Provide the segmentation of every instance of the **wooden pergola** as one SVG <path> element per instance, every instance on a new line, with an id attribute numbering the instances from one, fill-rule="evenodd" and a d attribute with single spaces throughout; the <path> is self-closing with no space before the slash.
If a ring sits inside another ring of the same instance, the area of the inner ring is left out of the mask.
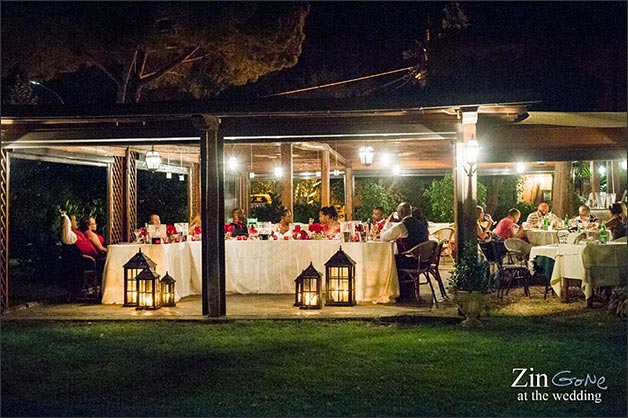
<path id="1" fill-rule="evenodd" d="M 543 120 L 541 124 L 526 121 L 536 116 L 527 110 L 529 103 L 478 104 L 426 107 L 397 104 L 393 106 L 363 102 L 278 100 L 256 104 L 196 103 L 115 106 L 111 108 L 5 108 L 2 122 L 0 226 L 1 268 L 0 273 L 3 309 L 8 301 L 8 231 L 10 224 L 8 205 L 10 158 L 35 158 L 53 161 L 99 164 L 108 168 L 108 243 L 128 242 L 138 222 L 136 210 L 137 195 L 136 172 L 144 163 L 142 156 L 153 146 L 163 154 L 173 155 L 171 171 L 182 170 L 189 175 L 189 204 L 191 215 L 200 213 L 203 226 L 202 257 L 203 273 L 202 314 L 216 318 L 225 315 L 225 272 L 223 226 L 225 219 L 224 196 L 225 157 L 234 156 L 243 162 L 245 168 L 239 171 L 241 202 L 248 202 L 248 182 L 250 173 L 271 172 L 274 166 L 280 165 L 285 173 L 282 182 L 282 202 L 292 202 L 292 178 L 297 174 L 321 172 L 323 206 L 329 204 L 329 180 L 336 169 L 343 175 L 347 192 L 351 190 L 355 175 L 379 176 L 387 170 L 379 161 L 365 167 L 357 157 L 357 149 L 364 143 L 393 154 L 406 174 L 453 171 L 455 182 L 454 203 L 458 243 L 475 234 L 474 212 L 477 171 L 465 169 L 464 144 L 473 138 L 478 138 L 482 151 L 479 173 L 503 173 L 519 161 L 554 161 L 556 173 L 577 160 L 620 160 L 626 158 L 626 113 L 615 114 L 596 120 L 576 115 L 574 121 L 587 120 L 588 126 L 579 126 L 572 122 Z M 352 217 L 352 193 L 347 193 L 347 219 Z M 557 175 L 554 183 L 570 181 Z"/>

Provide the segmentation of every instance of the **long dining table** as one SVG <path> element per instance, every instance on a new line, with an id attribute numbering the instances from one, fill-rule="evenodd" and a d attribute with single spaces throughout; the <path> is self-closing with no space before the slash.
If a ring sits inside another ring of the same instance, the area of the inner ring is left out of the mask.
<path id="1" fill-rule="evenodd" d="M 399 295 L 399 287 L 392 242 L 344 242 L 329 240 L 290 240 L 280 241 L 248 240 L 244 241 L 228 240 L 225 245 L 226 294 L 281 294 L 294 293 L 294 279 L 311 263 L 322 274 L 324 283 L 325 263 L 341 246 L 345 253 L 355 261 L 356 297 L 357 302 L 382 303 L 393 302 Z M 103 276 L 103 304 L 121 304 L 124 300 L 124 264 L 140 250 L 157 263 L 156 272 L 162 276 L 167 272 L 176 280 L 175 291 L 175 300 L 191 295 L 201 293 L 202 281 L 201 242 L 194 241 L 170 244 L 121 244 L 109 246 Z"/>

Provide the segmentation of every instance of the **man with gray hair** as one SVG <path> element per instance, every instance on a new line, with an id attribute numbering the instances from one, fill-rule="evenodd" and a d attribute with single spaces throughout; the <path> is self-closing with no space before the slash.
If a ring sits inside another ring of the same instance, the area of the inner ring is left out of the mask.
<path id="1" fill-rule="evenodd" d="M 413 209 L 410 204 L 406 202 L 402 202 L 397 206 L 397 211 L 389 216 L 381 232 L 381 241 L 394 241 L 397 246 L 397 253 L 395 257 L 397 269 L 414 269 L 418 268 L 418 261 L 413 257 L 408 257 L 402 254 L 404 252 L 423 242 L 427 241 L 429 234 L 427 221 L 423 217 L 422 213 L 419 208 L 414 208 L 414 217 L 413 214 Z M 405 299 L 404 290 L 400 289 L 400 299 Z M 412 289 L 412 295 L 415 290 Z"/>

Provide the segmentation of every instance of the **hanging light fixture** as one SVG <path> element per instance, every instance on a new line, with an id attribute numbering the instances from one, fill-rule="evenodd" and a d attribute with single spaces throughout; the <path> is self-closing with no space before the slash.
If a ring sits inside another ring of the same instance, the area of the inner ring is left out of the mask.
<path id="1" fill-rule="evenodd" d="M 518 162 L 516 166 L 517 170 L 517 173 L 521 174 L 525 172 L 525 169 L 526 167 L 524 162 Z"/>
<path id="2" fill-rule="evenodd" d="M 238 163 L 236 157 L 231 156 L 233 157 L 229 157 L 228 162 L 228 166 L 231 171 L 235 171 L 237 169 Z"/>
<path id="3" fill-rule="evenodd" d="M 372 164 L 373 162 L 374 154 L 374 150 L 372 146 L 365 145 L 360 147 L 359 152 L 359 158 L 362 165 L 368 166 Z"/>
<path id="4" fill-rule="evenodd" d="M 167 179 L 171 179 L 172 178 L 172 174 L 169 170 L 170 170 L 170 154 L 168 154 L 168 160 L 167 167 L 168 165 L 168 171 L 166 173 L 166 177 Z"/>
<path id="5" fill-rule="evenodd" d="M 274 169 L 274 174 L 276 178 L 281 178 L 283 175 L 283 171 L 281 166 L 275 166 Z"/>
<path id="6" fill-rule="evenodd" d="M 183 172 L 183 161 L 182 152 L 180 152 L 180 164 L 182 172 Z M 179 181 L 183 182 L 185 179 L 185 175 L 183 174 L 179 174 Z"/>
<path id="7" fill-rule="evenodd" d="M 145 161 L 146 165 L 149 170 L 154 171 L 158 170 L 161 164 L 161 159 L 160 154 L 156 151 L 154 150 L 154 146 L 151 146 L 151 151 L 146 152 Z"/>

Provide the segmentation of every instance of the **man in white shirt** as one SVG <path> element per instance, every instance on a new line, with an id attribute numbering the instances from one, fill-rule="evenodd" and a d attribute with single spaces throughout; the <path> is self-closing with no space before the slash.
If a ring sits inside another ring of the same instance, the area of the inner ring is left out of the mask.
<path id="1" fill-rule="evenodd" d="M 402 254 L 417 245 L 428 240 L 429 233 L 427 221 L 420 216 L 416 217 L 412 216 L 412 207 L 408 202 L 403 202 L 397 206 L 397 212 L 390 215 L 382 229 L 381 236 L 381 241 L 395 241 L 397 248 L 397 253 L 395 256 L 396 265 L 399 275 L 403 274 L 399 270 L 418 268 L 418 262 L 416 258 Z M 413 300 L 414 289 L 409 287 L 407 288 L 400 288 L 400 295 L 399 300 Z M 417 210 L 416 214 L 421 215 L 420 211 Z"/>

